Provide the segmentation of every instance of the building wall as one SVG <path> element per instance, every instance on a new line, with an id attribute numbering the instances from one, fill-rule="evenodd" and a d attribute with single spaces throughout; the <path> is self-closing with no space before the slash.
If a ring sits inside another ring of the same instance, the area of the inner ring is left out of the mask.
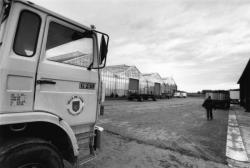
<path id="1" fill-rule="evenodd" d="M 250 111 L 250 77 L 249 77 L 245 79 L 240 83 L 240 94 L 241 104 L 249 113 Z"/>
<path id="2" fill-rule="evenodd" d="M 163 78 L 164 83 L 163 81 L 162 86 L 162 94 L 165 95 L 169 96 L 173 96 L 174 94 L 177 90 L 177 86 L 172 78 Z"/>
<path id="3" fill-rule="evenodd" d="M 126 96 L 128 91 L 128 89 L 129 79 L 123 75 L 117 75 L 112 73 L 108 71 L 102 71 L 101 75 L 102 81 L 105 86 L 105 94 L 106 96 L 110 96 L 112 95 L 116 96 L 116 95 L 120 97 L 122 96 Z"/>
<path id="4" fill-rule="evenodd" d="M 152 81 L 147 80 L 145 77 L 141 76 L 139 83 L 140 83 L 140 92 L 138 93 L 143 94 L 153 94 L 154 90 L 154 82 Z"/>
<path id="5" fill-rule="evenodd" d="M 240 93 L 241 105 L 245 107 L 246 111 L 250 112 L 250 60 L 249 60 L 240 78 L 238 82 L 240 85 Z"/>
<path id="6" fill-rule="evenodd" d="M 177 89 L 176 85 L 168 84 L 164 84 L 166 83 L 162 84 L 162 89 L 163 87 L 162 93 L 169 94 L 171 95 L 174 94 L 174 93 Z"/>

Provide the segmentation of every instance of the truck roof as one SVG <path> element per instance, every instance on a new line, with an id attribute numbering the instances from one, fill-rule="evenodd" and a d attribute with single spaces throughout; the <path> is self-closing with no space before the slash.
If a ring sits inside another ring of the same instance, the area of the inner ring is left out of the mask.
<path id="1" fill-rule="evenodd" d="M 23 0 L 9 0 L 12 2 L 18 2 L 26 5 L 36 9 L 45 13 L 49 15 L 69 23 L 73 24 L 78 27 L 80 27 L 84 29 L 89 30 L 89 31 L 92 30 L 90 27 L 83 25 L 71 19 L 65 17 L 57 13 L 52 11 L 40 6 L 35 4 L 35 3 L 29 1 Z"/>

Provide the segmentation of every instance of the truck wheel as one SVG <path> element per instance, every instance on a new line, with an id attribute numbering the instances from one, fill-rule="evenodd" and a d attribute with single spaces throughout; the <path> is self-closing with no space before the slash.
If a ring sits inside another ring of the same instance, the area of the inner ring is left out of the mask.
<path id="1" fill-rule="evenodd" d="M 63 168 L 63 164 L 62 159 L 53 145 L 43 140 L 40 139 L 28 138 L 20 140 L 20 139 L 13 142 L 8 143 L 1 147 L 0 152 L 1 150 L 0 157 L 0 167 L 7 168 Z"/>

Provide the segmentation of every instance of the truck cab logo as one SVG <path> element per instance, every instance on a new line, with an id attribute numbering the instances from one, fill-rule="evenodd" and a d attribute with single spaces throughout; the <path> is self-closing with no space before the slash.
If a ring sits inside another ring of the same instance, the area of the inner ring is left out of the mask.
<path id="1" fill-rule="evenodd" d="M 80 101 L 78 99 L 77 101 L 73 101 L 72 104 L 72 109 L 75 113 L 76 112 L 79 110 L 80 106 Z"/>
<path id="2" fill-rule="evenodd" d="M 82 98 L 83 97 L 78 96 L 75 96 L 71 97 L 69 101 L 67 103 L 67 111 L 72 115 L 76 115 L 80 114 L 83 110 L 84 106 L 84 102 Z"/>

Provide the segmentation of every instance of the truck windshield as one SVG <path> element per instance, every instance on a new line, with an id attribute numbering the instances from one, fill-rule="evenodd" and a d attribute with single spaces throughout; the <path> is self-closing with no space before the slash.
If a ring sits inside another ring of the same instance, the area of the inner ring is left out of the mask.
<path id="1" fill-rule="evenodd" d="M 78 66 L 87 67 L 92 63 L 93 57 L 93 40 L 91 36 L 87 33 L 77 31 L 71 28 L 69 28 L 63 25 L 53 22 L 51 22 L 49 28 L 49 29 L 46 48 L 46 56 L 47 60 L 53 61 L 61 63 L 74 65 Z"/>

